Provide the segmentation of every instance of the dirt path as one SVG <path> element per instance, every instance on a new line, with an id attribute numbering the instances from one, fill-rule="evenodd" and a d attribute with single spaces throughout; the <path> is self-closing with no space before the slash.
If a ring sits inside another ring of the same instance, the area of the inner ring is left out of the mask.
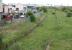
<path id="1" fill-rule="evenodd" d="M 53 40 L 49 40 L 48 44 L 46 48 L 46 50 L 50 50 Z"/>
<path id="2" fill-rule="evenodd" d="M 26 33 L 25 31 L 23 36 L 22 34 L 22 36 L 17 38 L 12 41 L 7 45 L 6 45 L 4 50 L 7 50 L 10 46 L 14 44 L 22 38 L 28 35 L 29 34 L 36 28 L 39 27 L 46 18 L 45 16 L 43 17 L 42 17 L 38 23 L 37 22 L 35 26 L 32 27 L 34 28 L 30 28 Z M 24 36 L 24 35 L 25 35 L 25 36 Z"/>
<path id="3" fill-rule="evenodd" d="M 50 50 L 50 46 L 49 43 L 46 49 L 46 50 Z"/>

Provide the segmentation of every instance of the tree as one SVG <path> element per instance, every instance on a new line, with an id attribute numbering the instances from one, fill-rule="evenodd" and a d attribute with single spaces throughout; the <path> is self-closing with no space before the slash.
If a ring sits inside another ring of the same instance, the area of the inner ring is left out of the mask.
<path id="1" fill-rule="evenodd" d="M 30 11 L 25 14 L 27 15 L 25 16 L 30 17 L 30 21 L 33 22 L 37 21 L 36 20 L 35 16 L 34 15 L 31 11 Z"/>
<path id="2" fill-rule="evenodd" d="M 41 6 L 41 10 L 45 13 L 47 12 L 47 8 L 43 6 L 42 8 Z"/>
<path id="3" fill-rule="evenodd" d="M 37 7 L 38 12 L 39 11 L 43 11 L 41 9 L 41 7 Z"/>
<path id="4" fill-rule="evenodd" d="M 33 15 L 30 16 L 30 21 L 33 22 L 37 21 L 35 20 L 35 16 Z"/>
<path id="5" fill-rule="evenodd" d="M 43 11 L 45 14 L 47 11 L 47 7 L 43 6 L 41 7 L 37 7 L 38 12 L 39 11 Z"/>

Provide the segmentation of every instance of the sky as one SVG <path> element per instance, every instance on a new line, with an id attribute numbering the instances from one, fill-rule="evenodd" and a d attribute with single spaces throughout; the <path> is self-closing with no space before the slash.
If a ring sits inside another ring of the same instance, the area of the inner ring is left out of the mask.
<path id="1" fill-rule="evenodd" d="M 3 0 L 3 3 L 7 3 L 5 4 L 12 3 L 16 3 L 29 4 L 34 4 L 47 5 L 63 5 L 68 6 L 72 6 L 72 0 Z"/>

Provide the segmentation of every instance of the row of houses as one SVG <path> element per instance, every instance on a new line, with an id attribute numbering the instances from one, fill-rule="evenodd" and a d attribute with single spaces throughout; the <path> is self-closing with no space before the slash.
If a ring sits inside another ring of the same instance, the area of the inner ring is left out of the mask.
<path id="1" fill-rule="evenodd" d="M 6 4 L 0 3 L 0 21 L 4 19 L 1 18 L 5 15 L 12 15 L 13 17 L 13 14 L 15 18 L 19 18 L 21 14 L 22 15 L 25 17 L 27 15 L 25 15 L 28 11 L 37 12 L 36 6 L 37 7 L 39 6 L 35 5 L 31 4 L 33 5 L 29 4 L 28 5 L 17 3 L 19 4 Z"/>
<path id="2" fill-rule="evenodd" d="M 37 6 L 36 5 L 32 5 L 28 4 L 30 5 L 21 4 L 17 3 L 19 4 L 7 4 L 9 5 L 0 3 L 0 12 L 7 13 L 11 13 L 15 11 L 23 12 L 27 12 L 27 10 L 35 11 Z"/>

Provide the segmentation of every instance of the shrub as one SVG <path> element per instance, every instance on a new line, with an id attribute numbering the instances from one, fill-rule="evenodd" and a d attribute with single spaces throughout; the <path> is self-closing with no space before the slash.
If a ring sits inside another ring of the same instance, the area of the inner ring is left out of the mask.
<path id="1" fill-rule="evenodd" d="M 51 13 L 54 15 L 55 15 L 55 12 Z"/>
<path id="2" fill-rule="evenodd" d="M 37 10 L 40 11 L 40 7 L 37 7 Z"/>
<path id="3" fill-rule="evenodd" d="M 29 17 L 30 17 L 30 21 L 33 22 L 37 21 L 36 20 L 36 19 L 33 13 L 29 11 L 29 12 L 26 13 L 26 16 Z"/>
<path id="4" fill-rule="evenodd" d="M 62 7 L 62 11 L 65 11 L 66 10 L 65 6 L 63 9 Z"/>
<path id="5" fill-rule="evenodd" d="M 43 7 L 41 8 L 44 13 L 48 12 L 47 11 L 47 8 L 45 7 Z"/>
<path id="6" fill-rule="evenodd" d="M 33 13 L 29 11 L 29 12 L 26 13 L 26 15 L 27 17 L 33 15 Z"/>
<path id="7" fill-rule="evenodd" d="M 45 14 L 47 11 L 47 7 L 43 6 L 41 7 L 37 7 L 38 12 L 39 11 L 43 11 Z"/>
<path id="8" fill-rule="evenodd" d="M 4 49 L 3 48 L 3 43 L 2 38 L 2 34 L 0 34 L 0 50 Z"/>
<path id="9" fill-rule="evenodd" d="M 30 20 L 31 22 L 35 22 L 36 20 L 34 15 L 32 15 L 31 17 L 30 15 Z"/>
<path id="10" fill-rule="evenodd" d="M 69 11 L 72 12 L 72 10 Z"/>
<path id="11" fill-rule="evenodd" d="M 69 11 L 68 8 L 64 7 L 62 9 L 63 12 L 68 12 Z"/>
<path id="12" fill-rule="evenodd" d="M 67 17 L 71 17 L 72 15 L 72 13 L 67 13 Z"/>

